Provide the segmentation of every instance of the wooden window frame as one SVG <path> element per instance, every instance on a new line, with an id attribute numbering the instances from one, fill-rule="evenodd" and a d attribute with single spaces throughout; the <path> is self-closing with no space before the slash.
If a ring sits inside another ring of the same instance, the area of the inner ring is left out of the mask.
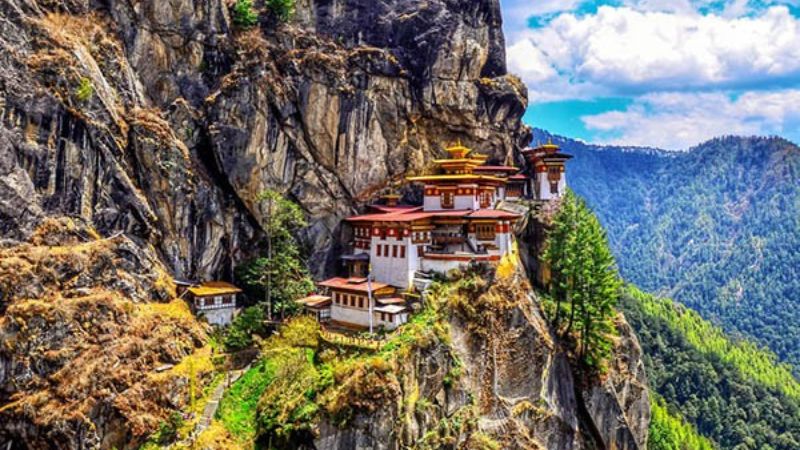
<path id="1" fill-rule="evenodd" d="M 492 241 L 496 240 L 496 234 L 497 236 L 496 227 L 494 224 L 476 224 L 476 231 L 477 239 L 481 241 Z"/>
<path id="2" fill-rule="evenodd" d="M 440 201 L 442 209 L 454 209 L 455 197 L 455 192 L 450 190 L 445 191 L 441 191 L 440 197 Z"/>

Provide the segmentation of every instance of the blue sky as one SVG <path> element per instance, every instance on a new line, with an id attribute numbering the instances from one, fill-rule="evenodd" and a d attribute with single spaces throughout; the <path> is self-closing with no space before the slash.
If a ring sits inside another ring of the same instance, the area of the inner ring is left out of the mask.
<path id="1" fill-rule="evenodd" d="M 800 0 L 500 0 L 504 10 L 509 70 L 521 77 L 529 87 L 530 105 L 525 118 L 527 123 L 556 133 L 597 143 L 652 146 L 676 150 L 685 149 L 719 135 L 780 135 L 800 143 Z"/>

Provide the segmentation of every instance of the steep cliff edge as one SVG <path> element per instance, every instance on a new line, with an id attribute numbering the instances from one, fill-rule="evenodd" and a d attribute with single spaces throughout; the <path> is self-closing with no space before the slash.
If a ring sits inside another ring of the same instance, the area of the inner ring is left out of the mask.
<path id="1" fill-rule="evenodd" d="M 650 410 L 640 346 L 622 317 L 617 318 L 619 335 L 606 375 L 577 378 L 570 354 L 560 346 L 540 312 L 538 302 L 522 269 L 502 275 L 484 271 L 437 285 L 426 299 L 426 308 L 376 352 L 343 352 L 341 347 L 306 338 L 314 333 L 299 332 L 301 325 L 291 324 L 275 342 L 267 344 L 265 355 L 269 364 L 291 360 L 293 364 L 283 364 L 258 404 L 261 440 L 280 446 L 336 450 L 417 448 L 422 449 L 468 448 L 475 449 L 645 449 Z"/>

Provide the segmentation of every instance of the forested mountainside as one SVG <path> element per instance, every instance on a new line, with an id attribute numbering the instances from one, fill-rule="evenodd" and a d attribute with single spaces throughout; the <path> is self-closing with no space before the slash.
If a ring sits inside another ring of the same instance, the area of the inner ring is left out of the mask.
<path id="1" fill-rule="evenodd" d="M 551 138 L 576 157 L 567 165 L 570 186 L 591 205 L 608 231 L 611 244 L 625 279 L 649 292 L 658 292 L 682 302 L 724 328 L 727 333 L 746 335 L 775 352 L 781 359 L 794 365 L 796 373 L 800 372 L 800 196 L 800 148 L 781 138 L 748 138 L 730 137 L 715 139 L 683 153 L 669 153 L 653 149 L 594 146 L 536 131 L 535 142 Z"/>
<path id="2" fill-rule="evenodd" d="M 695 312 L 671 301 L 647 294 L 628 286 L 621 302 L 622 309 L 639 337 L 644 353 L 644 359 L 651 387 L 664 401 L 656 400 L 653 407 L 650 442 L 652 448 L 658 449 L 695 447 L 659 447 L 658 441 L 670 439 L 670 430 L 683 429 L 670 416 L 686 418 L 697 431 L 724 449 L 800 449 L 800 384 L 792 375 L 790 366 L 777 363 L 775 355 L 745 341 L 735 342 L 726 337 L 722 330 L 705 321 Z M 681 430 L 691 440 L 692 431 Z"/>

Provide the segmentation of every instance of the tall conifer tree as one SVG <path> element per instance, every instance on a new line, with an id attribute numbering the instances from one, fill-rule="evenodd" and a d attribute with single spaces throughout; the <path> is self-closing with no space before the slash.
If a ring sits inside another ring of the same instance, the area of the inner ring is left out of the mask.
<path id="1" fill-rule="evenodd" d="M 591 367 L 599 367 L 610 351 L 614 325 L 615 308 L 621 284 L 614 259 L 609 249 L 606 234 L 598 220 L 581 199 L 569 190 L 563 198 L 559 210 L 554 219 L 542 259 L 549 268 L 551 276 L 548 283 L 549 293 L 555 304 L 555 311 L 552 318 L 553 323 L 563 338 L 574 337 L 579 358 Z"/>

